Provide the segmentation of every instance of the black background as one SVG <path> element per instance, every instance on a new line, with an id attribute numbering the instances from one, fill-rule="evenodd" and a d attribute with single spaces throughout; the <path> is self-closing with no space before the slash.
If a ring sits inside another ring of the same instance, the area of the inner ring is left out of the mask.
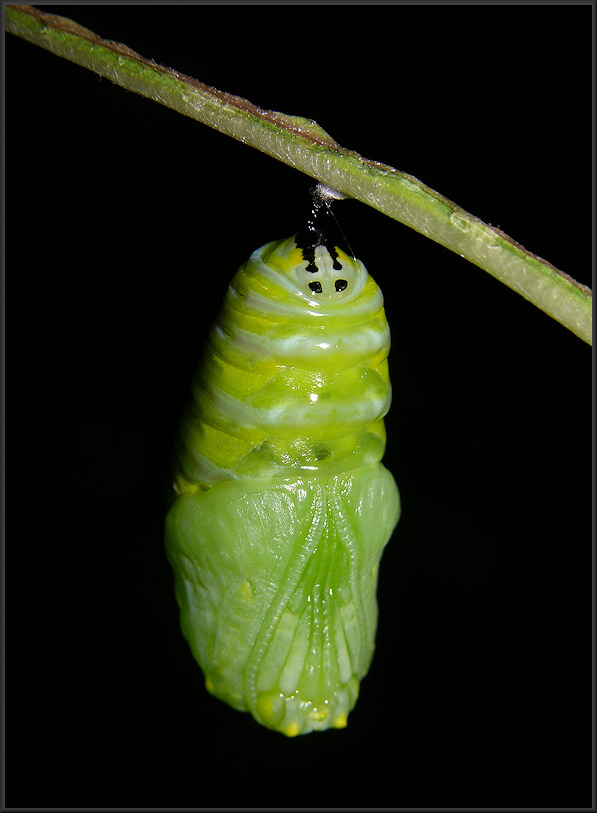
<path id="1" fill-rule="evenodd" d="M 205 336 L 233 272 L 256 247 L 300 229 L 308 211 L 310 178 L 244 145 L 14 37 L 6 34 L 7 588 L 7 804 L 11 806 L 225 806 L 570 807 L 591 805 L 591 350 L 585 343 L 479 269 L 356 200 L 335 207 L 351 246 L 383 289 L 394 343 L 390 360 L 394 391 L 385 461 L 400 486 L 404 514 L 382 560 L 379 591 L 380 617 L 376 656 L 347 729 L 288 740 L 210 697 L 179 629 L 171 575 L 163 550 L 164 501 L 173 437 Z M 586 284 L 591 284 L 591 15 L 590 6 L 46 6 L 148 57 L 268 108 L 314 119 L 345 147 L 408 172 Z"/>

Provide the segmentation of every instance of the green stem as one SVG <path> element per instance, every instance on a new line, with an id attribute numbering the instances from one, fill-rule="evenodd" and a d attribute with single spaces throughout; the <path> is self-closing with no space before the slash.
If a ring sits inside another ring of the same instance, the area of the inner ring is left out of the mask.
<path id="1" fill-rule="evenodd" d="M 358 199 L 443 245 L 483 269 L 520 294 L 588 343 L 592 344 L 592 294 L 590 290 L 536 255 L 532 254 L 501 231 L 481 221 L 411 176 L 342 148 L 313 121 L 261 109 L 242 98 L 216 90 L 193 79 L 138 55 L 125 45 L 104 40 L 71 20 L 45 13 L 31 6 L 5 6 L 6 30 L 103 76 L 127 89 L 159 102 L 262 151 L 350 197 Z"/>

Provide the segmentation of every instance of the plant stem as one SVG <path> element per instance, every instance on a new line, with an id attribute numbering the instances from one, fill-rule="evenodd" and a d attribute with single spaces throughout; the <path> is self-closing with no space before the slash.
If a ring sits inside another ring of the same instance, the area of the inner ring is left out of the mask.
<path id="1" fill-rule="evenodd" d="M 129 90 L 154 100 L 260 150 L 350 197 L 356 198 L 441 244 L 483 269 L 520 294 L 588 343 L 592 344 L 592 294 L 590 290 L 544 260 L 528 251 L 498 229 L 486 224 L 416 179 L 389 166 L 368 160 L 356 153 L 342 148 L 313 121 L 261 109 L 240 97 L 219 91 L 174 70 L 160 66 L 121 44 L 104 40 L 71 20 L 46 13 L 31 6 L 5 6 L 6 31 L 91 70 Z"/>

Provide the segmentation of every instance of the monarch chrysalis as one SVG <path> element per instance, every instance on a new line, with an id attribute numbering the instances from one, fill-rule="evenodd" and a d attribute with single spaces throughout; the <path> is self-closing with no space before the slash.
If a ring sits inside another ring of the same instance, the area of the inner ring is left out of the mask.
<path id="1" fill-rule="evenodd" d="M 257 721 L 288 736 L 345 726 L 372 658 L 377 620 L 376 586 L 379 559 L 400 515 L 398 490 L 391 474 L 380 462 L 385 448 L 384 421 L 391 399 L 387 360 L 391 340 L 380 290 L 361 262 L 338 247 L 313 217 L 304 233 L 258 248 L 234 276 L 211 333 L 193 385 L 193 404 L 181 434 L 175 489 L 178 496 L 167 517 L 167 550 L 174 572 L 183 633 L 204 672 L 207 690 L 237 709 L 250 711 Z"/>

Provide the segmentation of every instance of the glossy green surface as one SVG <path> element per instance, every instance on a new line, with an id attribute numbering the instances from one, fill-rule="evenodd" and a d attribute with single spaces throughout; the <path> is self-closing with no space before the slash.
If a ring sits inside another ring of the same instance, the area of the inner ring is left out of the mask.
<path id="1" fill-rule="evenodd" d="M 193 404 L 182 431 L 176 489 L 179 496 L 167 519 L 167 550 L 174 570 L 183 631 L 205 674 L 207 689 L 239 710 L 249 710 L 258 721 L 289 736 L 345 725 L 373 655 L 377 614 L 376 591 L 378 562 L 400 514 L 398 491 L 392 476 L 380 463 L 385 446 L 383 419 L 391 400 L 387 361 L 390 341 L 381 292 L 361 263 L 340 252 L 333 258 L 323 245 L 315 249 L 316 272 L 309 271 L 302 251 L 292 239 L 268 244 L 253 254 L 235 276 L 213 329 L 193 386 Z"/>
<path id="2" fill-rule="evenodd" d="M 360 679 L 366 674 L 373 654 L 377 615 L 376 591 L 379 557 L 399 518 L 399 496 L 393 477 L 380 463 L 326 480 L 312 479 L 277 484 L 269 480 L 232 481 L 180 498 L 168 517 L 169 552 L 176 575 L 177 597 L 182 610 L 182 630 L 206 676 L 207 689 L 236 708 L 250 711 L 255 719 L 290 736 L 331 727 L 343 727 L 357 698 Z"/>

